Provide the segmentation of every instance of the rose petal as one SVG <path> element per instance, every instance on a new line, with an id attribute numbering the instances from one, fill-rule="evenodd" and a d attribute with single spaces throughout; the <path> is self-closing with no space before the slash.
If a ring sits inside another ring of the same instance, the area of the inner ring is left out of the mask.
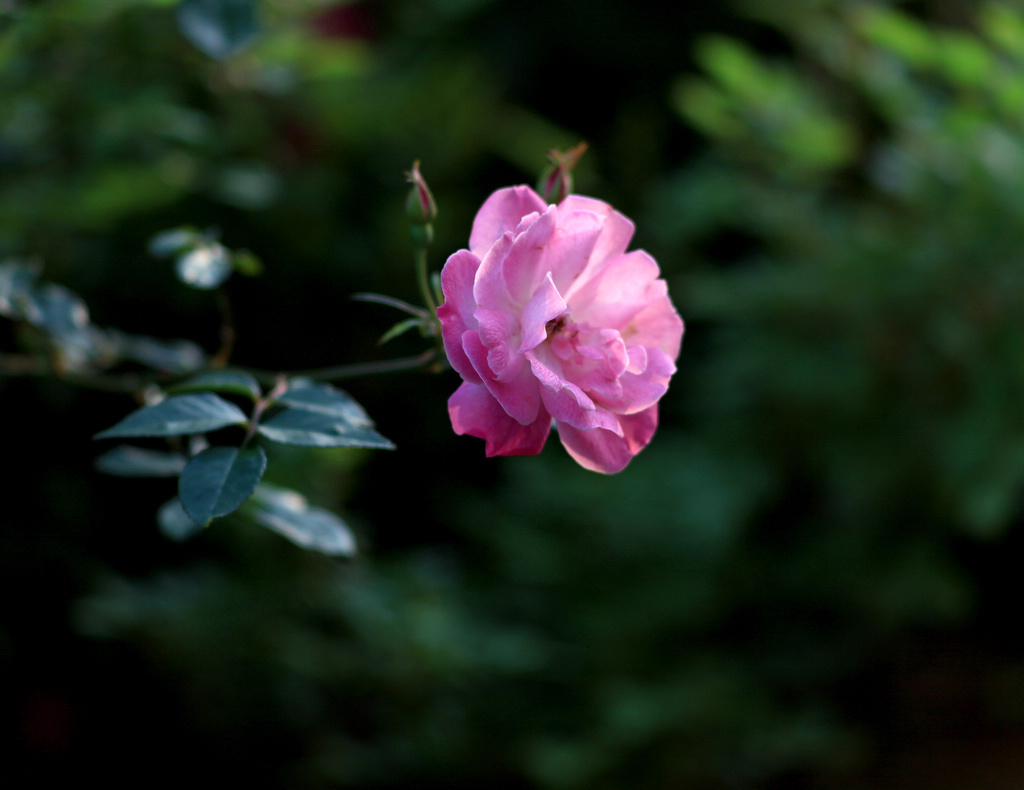
<path id="1" fill-rule="evenodd" d="M 629 364 L 626 372 L 636 374 L 642 373 L 646 370 L 648 363 L 648 358 L 646 348 L 640 344 L 627 348 Z"/>
<path id="2" fill-rule="evenodd" d="M 512 246 L 505 255 L 502 266 L 502 272 L 507 290 L 512 302 L 520 307 L 528 302 L 542 282 L 545 275 L 546 248 L 551 239 L 555 229 L 555 208 L 550 209 L 539 215 L 533 223 L 523 227 L 520 233 L 516 235 Z"/>
<path id="3" fill-rule="evenodd" d="M 617 436 L 610 431 L 599 429 L 582 431 L 564 423 L 558 423 L 559 437 L 564 447 L 575 460 L 587 469 L 608 474 L 616 473 L 624 469 L 636 454 L 648 444 L 656 431 L 658 419 L 658 406 L 654 405 L 640 413 L 619 418 L 622 436 Z"/>
<path id="4" fill-rule="evenodd" d="M 607 261 L 624 253 L 634 233 L 635 227 L 633 222 L 605 202 L 580 195 L 569 195 L 558 205 L 559 215 L 580 211 L 591 212 L 602 219 L 602 229 L 589 258 L 587 265 L 577 280 L 580 284 L 584 283 L 602 269 Z M 566 295 L 568 300 L 573 293 L 570 289 Z"/>
<path id="5" fill-rule="evenodd" d="M 637 375 L 627 373 L 616 380 L 619 392 L 608 391 L 608 397 L 599 397 L 595 394 L 598 403 L 605 408 L 618 414 L 632 414 L 646 409 L 658 402 L 668 389 L 668 376 L 655 376 L 648 373 Z"/>
<path id="6" fill-rule="evenodd" d="M 511 340 L 518 339 L 519 331 L 519 323 L 515 317 L 506 311 L 489 309 L 481 307 L 476 310 L 474 317 L 479 327 L 480 339 L 486 347 L 493 348 L 502 344 L 510 344 Z"/>
<path id="7" fill-rule="evenodd" d="M 510 311 L 517 309 L 507 290 L 503 274 L 504 262 L 514 242 L 513 232 L 509 231 L 499 238 L 483 256 L 475 277 L 473 296 L 478 305 L 492 309 L 499 309 Z"/>
<path id="8" fill-rule="evenodd" d="M 584 431 L 601 429 L 616 434 L 621 432 L 618 416 L 605 408 L 597 405 L 577 386 L 567 381 L 560 391 L 556 392 L 541 387 L 541 396 L 544 407 L 559 425 L 567 424 Z"/>
<path id="9" fill-rule="evenodd" d="M 577 211 L 567 212 L 559 210 L 557 220 L 557 227 L 545 251 L 544 266 L 551 273 L 556 286 L 561 294 L 567 292 L 582 274 L 592 257 L 595 246 L 604 231 L 604 218 L 591 211 Z"/>
<path id="10" fill-rule="evenodd" d="M 480 380 L 462 347 L 462 336 L 467 330 L 476 328 L 477 324 L 474 314 L 477 306 L 472 292 L 475 274 L 480 264 L 479 258 L 467 250 L 462 250 L 450 256 L 441 273 L 441 283 L 446 302 L 438 307 L 437 314 L 442 326 L 442 338 L 446 354 L 453 368 L 467 381 L 479 382 Z"/>
<path id="11" fill-rule="evenodd" d="M 463 347 L 473 366 L 479 375 L 483 384 L 511 417 L 524 425 L 535 420 L 541 407 L 540 386 L 521 354 L 510 353 L 502 359 L 503 367 L 500 380 L 490 366 L 493 359 L 491 352 L 481 341 L 478 332 L 467 332 L 463 338 Z"/>
<path id="12" fill-rule="evenodd" d="M 598 407 L 588 395 L 576 384 L 566 379 L 557 360 L 549 359 L 550 364 L 546 364 L 530 352 L 524 356 L 529 360 L 531 370 L 541 384 L 540 395 L 545 409 L 559 423 L 565 422 L 582 430 L 601 428 L 618 433 L 620 430 L 616 416 L 605 409 Z"/>
<path id="13" fill-rule="evenodd" d="M 637 314 L 650 304 L 652 300 L 663 295 L 665 284 L 658 279 L 660 272 L 656 262 L 646 252 L 638 250 L 611 259 L 598 273 L 594 274 L 574 291 L 569 300 L 575 321 L 585 322 L 595 327 L 621 329 Z"/>
<path id="14" fill-rule="evenodd" d="M 520 321 L 522 338 L 519 352 L 523 352 L 534 348 L 547 338 L 547 323 L 567 314 L 567 305 L 560 295 L 549 272 L 544 281 L 532 299 L 523 308 Z"/>
<path id="15" fill-rule="evenodd" d="M 529 186 L 518 186 L 498 190 L 488 197 L 477 213 L 474 221 L 469 244 L 471 250 L 481 259 L 495 242 L 507 232 L 515 230 L 524 216 L 534 212 L 544 212 L 548 205 Z"/>
<path id="16" fill-rule="evenodd" d="M 636 314 L 622 331 L 629 344 L 645 346 L 649 353 L 654 349 L 661 349 L 672 362 L 679 356 L 685 325 L 666 294 L 653 301 Z"/>
<path id="17" fill-rule="evenodd" d="M 546 415 L 539 415 L 531 424 L 523 425 L 510 417 L 484 386 L 464 382 L 448 401 L 450 417 L 454 431 L 458 434 L 475 436 L 486 440 L 486 457 L 500 456 L 533 455 L 541 452 L 550 431 L 551 419 Z"/>

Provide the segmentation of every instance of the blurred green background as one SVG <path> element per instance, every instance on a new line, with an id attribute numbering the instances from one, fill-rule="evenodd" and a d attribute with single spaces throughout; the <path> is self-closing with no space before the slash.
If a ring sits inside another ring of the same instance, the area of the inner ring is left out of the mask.
<path id="1" fill-rule="evenodd" d="M 459 377 L 410 372 L 344 382 L 399 450 L 278 453 L 275 478 L 346 517 L 363 547 L 355 561 L 329 560 L 230 517 L 183 545 L 161 537 L 152 514 L 174 492 L 173 481 L 124 481 L 93 471 L 94 435 L 133 408 L 130 398 L 48 379 L 2 374 L 4 546 L 0 554 L 0 737 L 9 750 L 0 785 L 33 788 L 94 776 L 115 787 L 448 788 L 575 790 L 917 789 L 1008 790 L 1024 785 L 1024 646 L 1013 601 L 1024 549 L 1024 14 L 1014 3 L 720 0 L 711 3 L 455 0 L 261 0 L 250 46 L 217 59 L 190 42 L 184 6 L 172 0 L 0 0 L 0 256 L 42 260 L 45 276 L 84 296 L 96 324 L 218 348 L 216 300 L 177 284 L 170 265 L 145 254 L 152 234 L 183 223 L 218 228 L 225 245 L 252 249 L 266 264 L 261 278 L 231 280 L 239 365 L 289 370 L 419 353 L 424 342 L 412 336 L 374 346 L 397 315 L 349 297 L 368 290 L 416 301 L 402 174 L 418 158 L 440 205 L 432 267 L 466 244 L 474 211 L 494 188 L 536 180 L 547 151 L 589 141 L 576 190 L 609 201 L 637 222 L 635 242 L 658 259 L 688 331 L 657 437 L 623 474 L 606 479 L 578 469 L 553 439 L 541 457 L 483 460 L 483 442 L 451 434 L 445 403 Z M 0 325 L 0 355 L 16 352 L 19 334 Z"/>

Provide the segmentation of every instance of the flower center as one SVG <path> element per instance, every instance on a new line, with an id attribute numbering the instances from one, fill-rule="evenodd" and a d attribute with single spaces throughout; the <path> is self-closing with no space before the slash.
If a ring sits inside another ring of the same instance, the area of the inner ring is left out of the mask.
<path id="1" fill-rule="evenodd" d="M 545 327 L 547 336 L 550 339 L 554 335 L 560 333 L 566 327 L 566 316 L 563 315 L 550 320 L 546 323 Z"/>

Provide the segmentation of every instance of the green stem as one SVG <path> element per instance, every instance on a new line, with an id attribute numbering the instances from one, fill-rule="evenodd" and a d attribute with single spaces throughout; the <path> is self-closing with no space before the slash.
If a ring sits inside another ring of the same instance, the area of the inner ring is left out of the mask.
<path id="1" fill-rule="evenodd" d="M 437 350 L 433 348 L 416 356 L 362 363 L 349 364 L 291 372 L 286 375 L 290 378 L 302 377 L 320 380 L 342 380 L 377 374 L 419 369 L 428 365 L 437 355 Z M 264 383 L 277 381 L 281 373 L 240 367 L 239 369 L 248 372 Z"/>
<path id="2" fill-rule="evenodd" d="M 140 391 L 149 386 L 166 382 L 172 378 L 167 374 L 149 376 L 131 373 L 121 374 L 110 374 L 99 372 L 65 371 L 57 369 L 48 361 L 43 358 L 25 355 L 0 354 L 0 377 L 24 377 L 51 378 L 83 387 L 102 391 L 131 393 Z"/>
<path id="3" fill-rule="evenodd" d="M 223 289 L 218 289 L 217 294 L 218 307 L 221 315 L 221 322 L 220 337 L 221 345 L 217 352 L 210 361 L 210 367 L 214 369 L 223 369 L 229 361 L 234 348 L 237 335 L 234 325 L 233 313 L 229 299 Z"/>
<path id="4" fill-rule="evenodd" d="M 431 291 L 428 273 L 427 262 L 427 250 L 425 246 L 417 246 L 415 250 L 415 259 L 417 278 L 420 289 L 432 319 L 437 322 L 437 306 L 435 302 Z"/>
<path id="5" fill-rule="evenodd" d="M 7 377 L 49 377 L 79 386 L 102 391 L 130 393 L 139 392 L 149 386 L 168 384 L 182 377 L 169 374 L 142 375 L 131 373 L 117 374 L 58 371 L 44 361 L 31 356 L 2 354 L 0 358 L 0 379 Z M 291 372 L 269 371 L 237 366 L 238 370 L 248 372 L 264 384 L 275 384 L 283 376 L 288 378 L 301 377 L 323 380 L 341 380 L 386 373 L 426 368 L 439 354 L 435 347 L 419 355 L 372 362 L 349 364 Z"/>
<path id="6" fill-rule="evenodd" d="M 278 375 L 277 379 L 271 391 L 257 400 L 254 405 L 252 414 L 248 424 L 246 434 L 241 444 L 243 450 L 256 435 L 258 425 L 265 410 L 279 397 L 287 390 L 288 382 L 287 378 L 282 375 Z"/>

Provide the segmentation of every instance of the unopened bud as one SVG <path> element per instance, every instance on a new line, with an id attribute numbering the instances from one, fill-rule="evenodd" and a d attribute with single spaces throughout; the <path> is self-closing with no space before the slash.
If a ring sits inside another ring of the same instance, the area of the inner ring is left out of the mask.
<path id="1" fill-rule="evenodd" d="M 587 148 L 587 142 L 582 142 L 565 153 L 555 150 L 550 151 L 548 155 L 549 165 L 542 174 L 538 186 L 538 191 L 545 201 L 549 203 L 558 203 L 573 192 L 572 171 Z"/>
<path id="2" fill-rule="evenodd" d="M 416 160 L 410 173 L 406 173 L 408 181 L 413 185 L 409 193 L 406 203 L 407 216 L 414 225 L 429 225 L 437 217 L 437 207 L 433 196 L 419 170 L 419 162 Z"/>

